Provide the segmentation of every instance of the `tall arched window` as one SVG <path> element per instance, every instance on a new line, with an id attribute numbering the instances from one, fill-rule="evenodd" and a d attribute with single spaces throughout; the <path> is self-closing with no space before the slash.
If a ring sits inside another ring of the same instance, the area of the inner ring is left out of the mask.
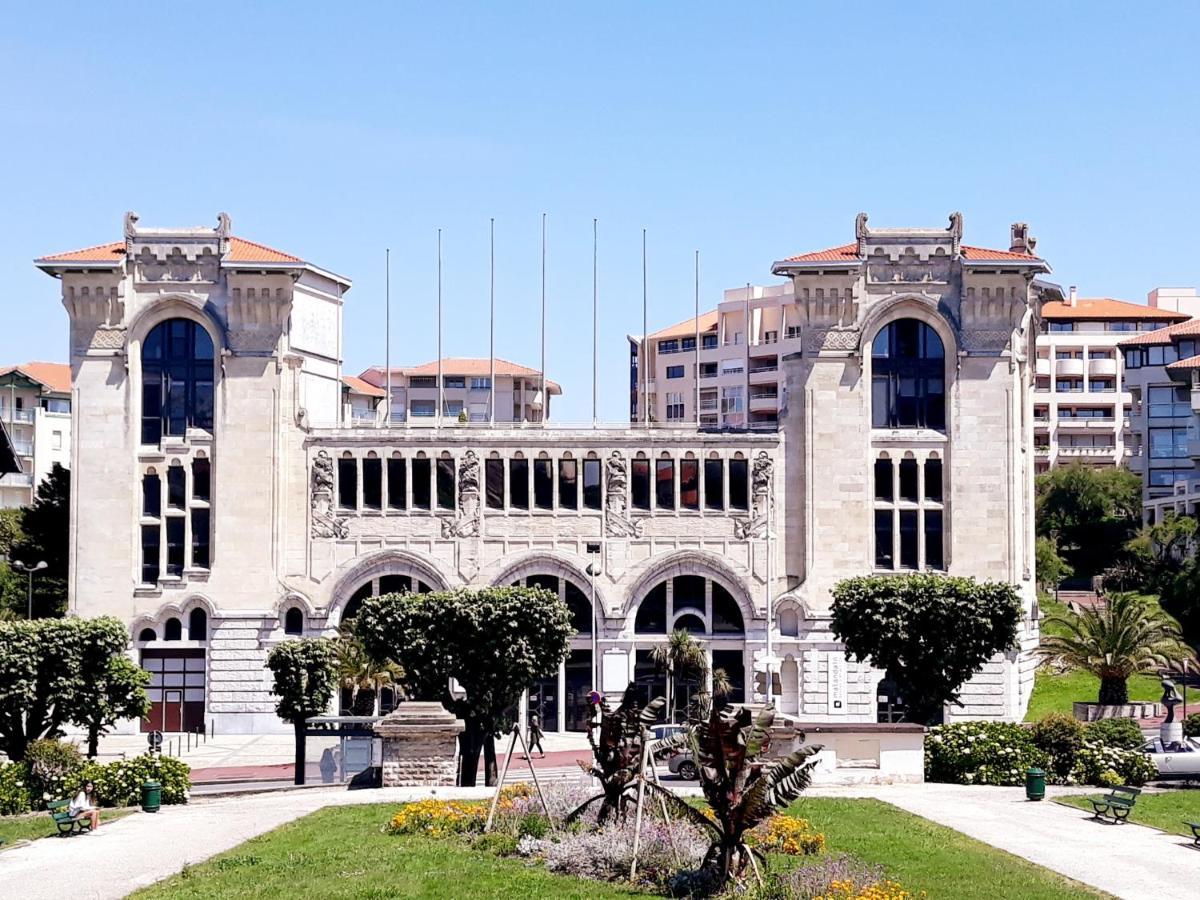
<path id="1" fill-rule="evenodd" d="M 890 323 L 879 331 L 872 344 L 872 425 L 877 428 L 926 428 L 945 431 L 945 370 L 944 347 L 940 338 L 930 326 L 916 319 L 900 319 Z"/>
<path id="2" fill-rule="evenodd" d="M 190 320 L 178 318 L 164 321 L 151 330 L 142 344 L 142 417 L 141 440 L 143 444 L 159 444 L 163 436 L 183 436 L 189 427 L 211 431 L 213 427 L 214 387 L 214 349 L 212 340 L 205 328 Z"/>

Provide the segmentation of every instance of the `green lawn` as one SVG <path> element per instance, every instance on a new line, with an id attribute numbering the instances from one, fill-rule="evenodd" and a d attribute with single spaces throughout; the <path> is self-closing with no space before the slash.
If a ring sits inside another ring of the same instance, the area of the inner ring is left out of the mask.
<path id="1" fill-rule="evenodd" d="M 254 839 L 167 880 L 133 895 L 139 898 L 265 898 L 288 897 L 320 898 L 451 898 L 554 898 L 564 900 L 648 896 L 602 883 L 553 875 L 529 866 L 519 859 L 501 858 L 489 852 L 470 848 L 456 840 L 384 835 L 380 829 L 397 807 L 395 803 L 324 809 Z"/>
<path id="2" fill-rule="evenodd" d="M 1000 897 L 1027 900 L 1108 896 L 1017 857 L 881 801 L 865 799 L 806 798 L 790 806 L 789 813 L 806 818 L 816 830 L 824 832 L 831 852 L 845 851 L 865 861 L 883 865 L 889 877 L 914 894 L 924 890 L 930 900 L 995 900 Z"/>
<path id="3" fill-rule="evenodd" d="M 464 897 L 479 898 L 598 898 L 647 896 L 607 884 L 552 875 L 514 859 L 500 858 L 455 840 L 387 836 L 380 829 L 395 809 L 394 803 L 325 809 L 284 826 L 134 895 L 140 898 L 241 898 L 291 896 L 318 898 Z M 1012 897 L 1035 900 L 1102 896 L 1036 866 L 879 801 L 814 798 L 797 802 L 790 811 L 804 816 L 826 834 L 830 851 L 844 851 L 886 867 L 888 875 L 914 892 L 924 890 L 931 900 Z"/>
<path id="4" fill-rule="evenodd" d="M 1056 675 L 1040 668 L 1035 674 L 1035 686 L 1025 718 L 1026 723 L 1035 721 L 1050 713 L 1072 715 L 1072 702 L 1097 702 L 1100 679 L 1086 672 L 1074 671 Z M 1154 676 L 1142 675 L 1131 678 L 1128 683 L 1129 696 L 1131 701 L 1156 701 L 1162 697 L 1161 681 Z"/>
<path id="5" fill-rule="evenodd" d="M 1191 829 L 1184 825 L 1184 821 L 1200 822 L 1200 791 L 1181 789 L 1158 793 L 1140 794 L 1130 815 L 1131 821 L 1157 828 L 1164 831 L 1192 837 Z M 1058 802 L 1092 812 L 1092 807 L 1084 794 L 1058 798 Z M 1090 796 L 1100 797 L 1102 792 Z"/>
<path id="6" fill-rule="evenodd" d="M 20 840 L 33 840 L 58 835 L 58 830 L 48 813 L 44 812 L 17 816 L 0 816 L 0 839 L 6 847 Z M 133 808 L 127 809 L 101 809 L 101 829 L 107 823 L 134 812 Z"/>

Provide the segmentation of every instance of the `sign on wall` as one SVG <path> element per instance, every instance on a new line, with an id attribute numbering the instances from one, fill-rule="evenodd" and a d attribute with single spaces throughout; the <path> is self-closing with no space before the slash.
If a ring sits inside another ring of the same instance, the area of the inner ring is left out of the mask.
<path id="1" fill-rule="evenodd" d="M 828 709 L 830 713 L 846 711 L 847 690 L 846 683 L 846 659 L 843 653 L 835 651 L 827 654 L 828 664 L 827 672 L 828 676 Z"/>

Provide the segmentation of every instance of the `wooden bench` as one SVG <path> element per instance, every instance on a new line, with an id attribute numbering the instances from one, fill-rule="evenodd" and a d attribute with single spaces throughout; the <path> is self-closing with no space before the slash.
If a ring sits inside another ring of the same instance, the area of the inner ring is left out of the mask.
<path id="1" fill-rule="evenodd" d="M 1141 792 L 1140 789 L 1128 787 L 1115 787 L 1106 796 L 1099 798 L 1088 798 L 1094 809 L 1094 818 L 1101 819 L 1106 817 L 1112 819 L 1114 823 L 1125 821 L 1134 807 L 1138 796 Z"/>
<path id="2" fill-rule="evenodd" d="M 1191 828 L 1194 836 L 1194 844 L 1198 847 L 1200 847 L 1200 822 L 1190 822 L 1186 821 L 1183 823 Z"/>
<path id="3" fill-rule="evenodd" d="M 77 832 L 82 833 L 91 829 L 91 818 L 87 813 L 79 816 L 72 816 L 68 811 L 70 801 L 63 799 L 49 802 L 46 809 L 54 821 L 61 837 Z"/>

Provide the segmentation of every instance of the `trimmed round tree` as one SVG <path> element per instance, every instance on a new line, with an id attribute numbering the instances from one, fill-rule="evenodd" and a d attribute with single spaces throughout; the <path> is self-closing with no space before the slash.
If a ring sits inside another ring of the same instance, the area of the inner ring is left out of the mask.
<path id="1" fill-rule="evenodd" d="M 439 701 L 466 724 L 460 738 L 460 784 L 474 786 L 480 753 L 484 752 L 487 784 L 496 781 L 495 738 L 502 726 L 502 713 L 517 703 L 522 692 L 538 679 L 554 675 L 569 652 L 569 639 L 574 633 L 568 607 L 554 594 L 542 588 L 494 587 L 419 594 L 391 594 L 365 600 L 356 618 L 355 630 L 367 653 L 377 659 L 391 659 L 402 667 L 408 695 L 413 699 Z M 455 680 L 465 696 L 455 698 L 450 692 L 450 679 Z"/>
<path id="2" fill-rule="evenodd" d="M 305 754 L 305 723 L 308 718 L 324 713 L 330 704 L 337 681 L 336 668 L 336 653 L 332 641 L 324 638 L 308 638 L 286 641 L 275 646 L 269 654 L 266 665 L 274 675 L 273 691 L 277 698 L 276 710 L 281 719 L 293 724 L 295 735 L 295 784 L 304 784 Z"/>
<path id="3" fill-rule="evenodd" d="M 896 684 L 906 704 L 908 720 L 927 724 L 937 720 L 945 704 L 957 702 L 961 685 L 980 670 L 991 657 L 1016 646 L 1021 607 L 1016 589 L 1010 584 L 931 574 L 856 577 L 840 581 L 833 590 L 832 631 L 845 646 L 847 656 L 885 671 Z"/>

